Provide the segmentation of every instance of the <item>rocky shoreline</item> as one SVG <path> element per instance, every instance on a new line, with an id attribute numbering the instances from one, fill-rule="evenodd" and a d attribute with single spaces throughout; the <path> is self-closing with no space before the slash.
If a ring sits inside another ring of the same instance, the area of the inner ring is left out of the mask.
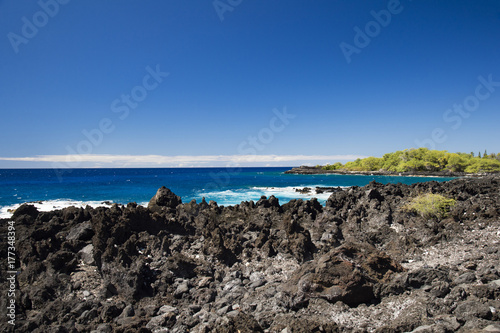
<path id="1" fill-rule="evenodd" d="M 411 185 L 370 183 L 366 186 L 333 191 L 324 207 L 316 200 L 294 200 L 283 205 L 274 197 L 227 207 L 219 206 L 215 202 L 185 203 L 167 188 L 160 188 L 146 208 L 132 203 L 125 206 L 70 208 L 49 212 L 38 212 L 34 206 L 24 205 L 17 209 L 12 217 L 16 230 L 16 252 L 19 273 L 16 278 L 16 332 L 391 332 L 500 332 L 500 179 L 490 176 L 478 178 L 463 178 L 441 183 L 429 182 Z M 427 219 L 401 210 L 401 206 L 417 195 L 425 192 L 440 193 L 458 201 L 445 219 Z M 7 258 L 7 219 L 2 219 L 0 228 L 2 257 Z M 1 270 L 2 290 L 8 290 L 7 271 Z M 5 321 L 1 321 L 0 329 L 10 333 L 15 329 Z M 7 308 L 7 298 L 1 297 L 2 312 Z"/>
<path id="2" fill-rule="evenodd" d="M 350 171 L 341 169 L 337 170 L 325 170 L 320 166 L 301 166 L 290 169 L 284 172 L 286 174 L 327 174 L 350 175 L 365 175 L 388 176 L 405 176 L 409 177 L 413 176 L 418 177 L 483 177 L 489 175 L 485 173 L 473 174 L 462 172 L 440 171 L 412 172 L 395 172 L 383 170 L 373 171 Z"/>

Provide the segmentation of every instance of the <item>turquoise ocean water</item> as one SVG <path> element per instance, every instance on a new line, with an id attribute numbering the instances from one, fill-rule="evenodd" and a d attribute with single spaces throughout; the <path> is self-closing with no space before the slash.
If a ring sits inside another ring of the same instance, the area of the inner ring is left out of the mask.
<path id="1" fill-rule="evenodd" d="M 161 186 L 166 186 L 182 198 L 183 202 L 188 202 L 194 199 L 199 203 L 204 196 L 207 201 L 214 200 L 220 205 L 234 205 L 242 201 L 257 200 L 262 196 L 275 195 L 282 204 L 293 199 L 317 197 L 323 204 L 330 194 L 301 194 L 295 190 L 305 187 L 335 187 L 364 186 L 373 180 L 383 183 L 403 183 L 408 184 L 426 181 L 445 181 L 453 178 L 445 178 L 385 176 L 331 175 L 299 175 L 283 174 L 290 168 L 240 168 L 236 169 L 220 168 L 163 168 L 119 169 L 70 169 L 66 170 L 44 169 L 0 169 L 0 217 L 7 217 L 10 210 L 25 202 L 41 202 L 37 204 L 42 211 L 74 205 L 99 205 L 105 201 L 123 204 L 130 202 L 146 204 Z"/>

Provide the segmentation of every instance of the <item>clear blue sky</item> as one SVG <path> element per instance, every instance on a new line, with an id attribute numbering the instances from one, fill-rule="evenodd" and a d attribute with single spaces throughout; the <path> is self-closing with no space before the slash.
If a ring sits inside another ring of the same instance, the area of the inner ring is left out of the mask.
<path id="1" fill-rule="evenodd" d="M 196 166 L 223 165 L 231 160 L 242 165 L 294 165 L 341 161 L 360 156 L 380 156 L 387 152 L 424 145 L 450 151 L 500 152 L 500 2 L 495 0 L 473 1 L 450 1 L 274 0 L 182 0 L 38 1 L 0 0 L 0 111 L 0 168 L 67 166 Z M 454 105 L 465 105 L 471 111 L 454 109 Z"/>

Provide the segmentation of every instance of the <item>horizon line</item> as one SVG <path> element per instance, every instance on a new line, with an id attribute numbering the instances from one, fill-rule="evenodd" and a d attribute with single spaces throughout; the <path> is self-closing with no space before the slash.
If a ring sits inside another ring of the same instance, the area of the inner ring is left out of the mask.
<path id="1" fill-rule="evenodd" d="M 18 162 L 30 164 L 36 164 L 40 166 L 32 167 L 27 166 L 9 167 L 0 167 L 0 169 L 45 168 L 71 169 L 80 168 L 175 168 L 188 168 L 205 167 L 209 168 L 228 167 L 255 167 L 255 164 L 266 164 L 259 167 L 277 167 L 281 166 L 286 167 L 296 165 L 298 161 L 304 165 L 310 164 L 314 161 L 332 163 L 336 161 L 348 161 L 368 157 L 361 155 L 278 155 L 274 154 L 264 155 L 174 155 L 170 156 L 166 155 L 130 155 L 96 154 L 70 154 L 66 155 L 38 155 L 30 157 L 0 157 L 0 161 L 13 162 Z M 51 165 L 40 165 L 39 164 L 51 163 Z M 275 165 L 285 163 L 287 165 Z"/>

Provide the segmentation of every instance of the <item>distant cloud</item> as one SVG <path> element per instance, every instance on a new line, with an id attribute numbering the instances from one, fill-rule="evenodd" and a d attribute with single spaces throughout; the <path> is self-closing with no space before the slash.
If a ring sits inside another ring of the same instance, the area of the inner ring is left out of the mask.
<path id="1" fill-rule="evenodd" d="M 42 155 L 31 157 L 0 157 L 0 161 L 20 162 L 29 166 L 37 163 L 37 168 L 42 164 L 51 163 L 50 167 L 64 168 L 81 167 L 194 167 L 223 167 L 229 164 L 241 166 L 277 166 L 275 165 L 289 166 L 301 164 L 313 164 L 330 163 L 340 161 L 347 161 L 366 157 L 357 155 L 216 155 L 182 156 L 144 155 L 112 155 L 91 154 L 87 155 Z"/>

